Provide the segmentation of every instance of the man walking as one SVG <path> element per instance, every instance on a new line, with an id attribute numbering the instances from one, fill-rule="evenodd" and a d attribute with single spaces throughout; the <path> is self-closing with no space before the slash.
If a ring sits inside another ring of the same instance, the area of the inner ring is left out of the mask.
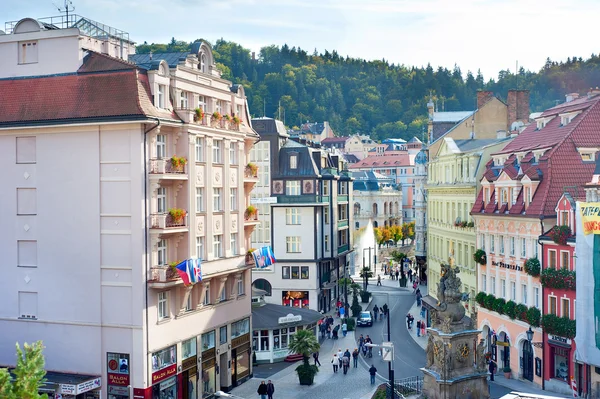
<path id="1" fill-rule="evenodd" d="M 342 330 L 343 337 L 346 337 L 347 333 L 347 325 L 346 321 L 344 321 L 341 328 Z"/>
<path id="2" fill-rule="evenodd" d="M 418 320 L 416 326 L 417 333 L 417 337 L 420 337 L 421 327 L 421 322 L 422 321 Z"/>
<path id="3" fill-rule="evenodd" d="M 313 353 L 314 364 L 317 365 L 317 363 L 320 367 L 321 365 L 321 364 L 319 360 L 319 353 L 318 351 Z"/>
<path id="4" fill-rule="evenodd" d="M 371 386 L 375 384 L 375 378 L 377 371 L 377 370 L 374 365 L 371 365 L 370 369 L 369 370 Z"/>
<path id="5" fill-rule="evenodd" d="M 268 380 L 267 387 L 267 393 L 268 399 L 273 399 L 273 395 L 275 390 L 274 385 L 271 380 Z"/>
<path id="6" fill-rule="evenodd" d="M 356 368 L 357 368 L 358 359 L 359 355 L 359 351 L 356 347 L 352 354 L 353 362 L 353 367 Z"/>
<path id="7" fill-rule="evenodd" d="M 261 399 L 267 399 L 267 386 L 265 382 L 266 381 L 262 381 L 257 390 L 257 392 Z"/>
<path id="8" fill-rule="evenodd" d="M 489 361 L 489 365 L 490 379 L 492 381 L 494 381 L 494 375 L 496 367 L 494 361 L 492 360 Z"/>
<path id="9" fill-rule="evenodd" d="M 377 320 L 379 309 L 377 305 L 374 305 L 373 311 L 374 315 L 374 320 L 377 321 Z"/>
<path id="10" fill-rule="evenodd" d="M 343 371 L 344 375 L 346 375 L 349 368 L 350 361 L 349 356 L 343 356 L 342 361 Z"/>

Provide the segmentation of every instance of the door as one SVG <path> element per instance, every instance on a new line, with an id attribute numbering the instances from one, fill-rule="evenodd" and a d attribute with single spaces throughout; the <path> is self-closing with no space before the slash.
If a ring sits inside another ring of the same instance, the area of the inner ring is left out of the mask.
<path id="1" fill-rule="evenodd" d="M 229 391 L 229 376 L 228 357 L 227 353 L 224 353 L 220 355 L 219 368 L 220 379 L 219 377 L 220 385 L 220 389 L 224 391 Z"/>
<path id="2" fill-rule="evenodd" d="M 232 358 L 231 363 L 232 382 L 232 386 L 237 386 L 237 350 L 232 348 L 231 355 Z"/>
<path id="3" fill-rule="evenodd" d="M 527 341 L 523 341 L 523 349 L 522 351 L 523 355 L 522 359 L 523 371 L 523 378 L 530 381 L 533 381 L 533 376 L 534 372 L 533 367 L 533 346 Z"/>

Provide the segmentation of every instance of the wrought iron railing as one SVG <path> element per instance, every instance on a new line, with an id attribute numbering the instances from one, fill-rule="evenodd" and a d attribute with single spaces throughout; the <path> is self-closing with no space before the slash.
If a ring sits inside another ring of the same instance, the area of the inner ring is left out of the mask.
<path id="1" fill-rule="evenodd" d="M 187 227 L 188 223 L 188 217 L 187 213 L 184 217 L 178 219 L 174 218 L 168 213 L 158 213 L 151 215 L 151 227 L 156 229 L 177 228 L 183 227 Z"/>
<path id="2" fill-rule="evenodd" d="M 402 395 L 407 396 L 417 394 L 421 394 L 423 389 L 423 376 L 412 376 L 414 377 L 409 377 L 399 380 L 394 380 L 394 386 L 395 390 Z"/>
<path id="3" fill-rule="evenodd" d="M 164 158 L 160 159 L 150 159 L 150 174 L 185 174 L 187 169 L 185 164 L 181 164 L 174 166 L 170 158 Z"/>

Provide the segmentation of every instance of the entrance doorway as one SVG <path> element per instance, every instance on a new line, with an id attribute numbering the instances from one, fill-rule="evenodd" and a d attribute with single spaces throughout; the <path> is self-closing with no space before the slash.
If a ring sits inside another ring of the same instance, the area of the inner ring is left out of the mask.
<path id="1" fill-rule="evenodd" d="M 228 355 L 227 353 L 223 353 L 220 357 L 219 365 L 220 381 L 220 389 L 227 392 L 229 391 L 229 383 L 228 379 L 229 375 Z"/>
<path id="2" fill-rule="evenodd" d="M 533 381 L 534 368 L 534 363 L 533 361 L 534 357 L 533 348 L 529 341 L 524 340 L 522 346 L 522 362 L 523 378 L 530 381 Z"/>

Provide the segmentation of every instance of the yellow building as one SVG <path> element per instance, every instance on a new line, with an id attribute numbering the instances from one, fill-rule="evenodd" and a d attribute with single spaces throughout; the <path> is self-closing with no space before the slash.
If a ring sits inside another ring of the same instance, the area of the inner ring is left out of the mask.
<path id="1" fill-rule="evenodd" d="M 473 257 L 476 246 L 476 236 L 474 224 L 470 214 L 479 189 L 479 183 L 486 168 L 486 164 L 491 158 L 491 154 L 500 150 L 513 139 L 500 132 L 497 137 L 490 139 L 455 139 L 448 137 L 441 139 L 436 153 L 431 153 L 428 169 L 427 187 L 427 216 L 428 220 L 427 251 L 429 294 L 435 298 L 440 275 L 440 263 L 447 263 L 449 258 L 453 258 L 454 265 L 460 269 L 460 277 L 463 284 L 462 291 L 469 293 L 470 299 L 466 305 L 466 314 L 471 317 L 477 288 L 477 269 Z"/>

